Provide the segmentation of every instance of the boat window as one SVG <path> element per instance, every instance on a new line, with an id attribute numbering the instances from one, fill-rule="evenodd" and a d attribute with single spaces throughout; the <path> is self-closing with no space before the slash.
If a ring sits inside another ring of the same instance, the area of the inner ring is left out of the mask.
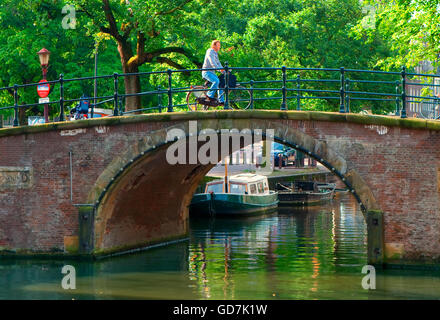
<path id="1" fill-rule="evenodd" d="M 223 183 L 217 183 L 213 184 L 207 185 L 207 188 L 206 193 L 211 193 L 209 192 L 218 193 L 222 193 L 223 191 Z"/>
<path id="2" fill-rule="evenodd" d="M 250 194 L 255 194 L 257 193 L 257 189 L 255 184 L 251 184 L 250 187 Z"/>
<path id="3" fill-rule="evenodd" d="M 264 181 L 264 190 L 267 191 L 269 190 L 268 186 L 267 181 Z"/>
<path id="4" fill-rule="evenodd" d="M 244 184 L 230 183 L 230 193 L 241 194 L 245 194 L 245 186 Z"/>
<path id="5" fill-rule="evenodd" d="M 258 192 L 260 193 L 264 193 L 263 182 L 258 182 L 257 187 L 258 185 Z"/>

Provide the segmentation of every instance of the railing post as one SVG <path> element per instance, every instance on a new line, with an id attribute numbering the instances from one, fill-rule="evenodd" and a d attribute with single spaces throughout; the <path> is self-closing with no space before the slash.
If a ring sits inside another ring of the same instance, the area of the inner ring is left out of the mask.
<path id="1" fill-rule="evenodd" d="M 250 107 L 252 111 L 254 108 L 254 98 L 253 96 L 254 92 L 253 88 L 254 82 L 253 80 L 250 80 Z"/>
<path id="2" fill-rule="evenodd" d="M 301 94 L 300 90 L 301 84 L 300 86 L 301 79 L 300 81 L 300 76 L 298 73 L 297 78 L 297 110 L 300 111 L 301 109 L 301 103 L 300 99 L 301 101 L 300 94 Z"/>
<path id="3" fill-rule="evenodd" d="M 344 71 L 345 73 L 344 67 L 341 67 L 340 70 L 341 76 L 340 80 L 341 78 L 340 85 L 341 83 L 340 92 L 340 113 L 344 113 L 345 111 L 344 103 L 345 99 L 345 76 Z"/>
<path id="4" fill-rule="evenodd" d="M 121 97 L 120 96 L 118 105 L 119 111 L 118 111 L 119 113 L 118 114 L 122 116 L 123 114 L 124 116 L 125 107 L 123 101 L 125 101 L 124 98 L 126 97 Z"/>
<path id="5" fill-rule="evenodd" d="M 347 77 L 346 82 L 346 84 L 345 89 L 346 87 L 345 96 L 345 112 L 348 113 L 350 112 L 350 97 L 348 92 L 350 91 L 350 81 Z"/>
<path id="6" fill-rule="evenodd" d="M 224 110 L 230 109 L 229 108 L 229 70 L 228 62 L 225 62 L 224 73 L 225 71 L 225 84 L 224 93 L 225 97 L 224 102 Z"/>
<path id="7" fill-rule="evenodd" d="M 167 70 L 168 78 L 168 112 L 173 112 L 173 108 L 172 93 L 172 70 L 170 69 Z"/>
<path id="8" fill-rule="evenodd" d="M 64 82 L 63 78 L 63 74 L 60 74 L 59 83 L 60 81 L 60 103 L 59 101 L 60 107 L 60 112 L 59 121 L 65 121 L 64 108 L 64 87 L 63 82 Z"/>
<path id="9" fill-rule="evenodd" d="M 436 101 L 435 99 L 436 105 L 435 110 L 437 110 L 437 113 L 435 115 L 435 119 L 437 119 L 437 121 L 440 117 L 440 101 L 439 96 L 436 96 Z"/>
<path id="10" fill-rule="evenodd" d="M 396 110 L 395 115 L 398 116 L 400 115 L 400 110 L 399 97 L 397 96 L 399 93 L 399 87 L 400 83 L 397 79 L 396 82 L 396 88 L 395 86 L 396 94 L 395 100 L 396 106 Z"/>
<path id="11" fill-rule="evenodd" d="M 0 114 L 0 128 L 3 128 L 3 116 L 4 115 Z"/>
<path id="12" fill-rule="evenodd" d="M 407 118 L 406 109 L 406 68 L 404 65 L 402 68 L 401 75 L 402 95 L 401 93 L 402 105 L 401 114 L 401 118 Z"/>
<path id="13" fill-rule="evenodd" d="M 94 83 L 94 96 L 93 103 L 91 103 L 91 107 L 90 118 L 93 119 L 94 115 L 94 108 L 96 107 L 97 99 L 97 63 L 96 64 L 97 58 L 97 54 L 95 54 L 95 66 Z"/>
<path id="14" fill-rule="evenodd" d="M 438 119 L 440 115 L 440 109 L 439 111 L 440 106 L 439 101 L 439 97 L 437 96 L 435 96 L 434 105 L 434 119 Z"/>
<path id="15" fill-rule="evenodd" d="M 286 67 L 284 66 L 282 66 L 282 79 L 283 83 L 282 92 L 282 99 L 281 110 L 287 110 L 286 97 Z"/>
<path id="16" fill-rule="evenodd" d="M 18 85 L 15 84 L 14 87 L 14 119 L 13 126 L 15 127 L 19 125 L 18 114 Z"/>
<path id="17" fill-rule="evenodd" d="M 159 113 L 163 112 L 162 111 L 162 94 L 160 93 L 161 89 L 161 88 L 160 84 L 157 88 L 158 94 L 158 103 Z"/>
<path id="18" fill-rule="evenodd" d="M 116 73 L 114 73 L 114 107 L 113 114 L 114 116 L 118 116 L 119 115 L 118 104 L 118 74 Z"/>

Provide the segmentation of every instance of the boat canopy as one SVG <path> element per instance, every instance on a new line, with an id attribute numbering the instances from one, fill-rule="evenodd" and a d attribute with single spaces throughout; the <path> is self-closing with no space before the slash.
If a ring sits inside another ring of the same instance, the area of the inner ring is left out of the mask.
<path id="1" fill-rule="evenodd" d="M 235 175 L 229 177 L 229 181 L 232 182 L 246 183 L 257 182 L 262 180 L 266 180 L 267 182 L 267 177 L 260 175 L 249 173 L 243 173 Z"/>
<path id="2" fill-rule="evenodd" d="M 265 194 L 269 194 L 269 186 L 267 178 L 268 177 L 255 174 L 247 173 L 240 174 L 229 177 L 228 181 L 229 183 L 229 193 L 234 194 L 249 194 L 254 195 Z M 224 179 L 221 180 L 218 180 L 207 183 L 205 192 L 208 193 L 212 192 L 215 193 L 225 193 L 224 183 Z"/>

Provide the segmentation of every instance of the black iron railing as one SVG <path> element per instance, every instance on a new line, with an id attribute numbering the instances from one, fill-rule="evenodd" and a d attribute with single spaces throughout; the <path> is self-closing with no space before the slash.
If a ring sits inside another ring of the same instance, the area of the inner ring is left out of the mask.
<path id="1" fill-rule="evenodd" d="M 290 68 L 284 66 L 280 68 L 272 67 L 231 67 L 226 63 L 224 68 L 225 72 L 225 87 L 216 89 L 224 91 L 224 102 L 223 109 L 227 110 L 243 106 L 247 109 L 262 109 L 267 108 L 263 101 L 280 100 L 279 110 L 302 110 L 307 101 L 314 100 L 323 100 L 330 101 L 341 114 L 351 112 L 351 104 L 356 103 L 363 103 L 370 102 L 387 104 L 388 110 L 393 104 L 393 114 L 402 118 L 407 118 L 407 103 L 412 102 L 424 101 L 438 107 L 440 100 L 437 96 L 408 95 L 407 90 L 408 78 L 435 78 L 434 84 L 411 83 L 411 85 L 434 87 L 440 87 L 440 75 L 408 73 L 404 67 L 400 72 L 388 72 L 373 70 L 362 70 L 339 68 Z M 99 106 L 112 104 L 112 116 L 153 112 L 172 112 L 176 110 L 194 110 L 190 105 L 188 97 L 208 91 L 203 87 L 184 86 L 173 87 L 173 82 L 175 75 L 190 75 L 199 74 L 200 83 L 204 81 L 201 77 L 201 71 L 219 71 L 220 69 L 212 68 L 208 69 L 191 69 L 130 73 L 68 79 L 64 79 L 62 73 L 57 80 L 47 81 L 54 87 L 50 96 L 56 95 L 54 91 L 59 90 L 59 100 L 41 103 L 19 103 L 20 91 L 37 87 L 38 83 L 16 85 L 9 87 L 0 88 L 0 95 L 13 97 L 14 105 L 0 106 L 0 114 L 5 110 L 13 110 L 13 126 L 19 126 L 19 109 L 38 106 L 46 104 L 58 107 L 59 116 L 55 121 L 66 121 L 66 105 L 84 100 L 90 101 L 91 113 L 93 118 L 94 109 Z M 100 96 L 77 98 L 72 98 L 67 88 L 71 83 L 91 80 L 112 81 L 113 92 L 108 92 Z M 149 78 L 153 76 L 162 77 L 162 86 L 157 86 L 155 90 L 131 93 L 121 93 L 120 81 L 128 77 Z M 125 110 L 124 103 L 129 97 L 157 96 L 157 103 L 153 102 L 153 106 L 129 110 Z M 229 87 L 230 71 L 239 79 L 238 86 L 233 88 Z M 268 73 L 267 78 L 256 76 L 258 72 Z M 247 93 L 238 97 L 236 92 L 243 92 Z M 163 96 L 167 97 L 167 103 L 163 105 Z M 368 85 L 373 85 L 376 89 L 369 89 Z M 277 105 L 272 101 L 270 109 Z M 185 82 L 196 82 L 192 79 Z M 378 88 L 386 91 L 376 91 Z M 380 79 L 373 79 L 376 75 Z M 312 76 L 319 78 L 306 78 Z"/>

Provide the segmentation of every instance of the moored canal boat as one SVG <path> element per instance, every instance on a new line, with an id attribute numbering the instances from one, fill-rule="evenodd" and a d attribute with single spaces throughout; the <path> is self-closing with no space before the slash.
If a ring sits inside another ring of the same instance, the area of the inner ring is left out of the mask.
<path id="1" fill-rule="evenodd" d="M 329 201 L 333 199 L 335 195 L 336 184 L 332 183 L 323 183 L 311 181 L 296 181 L 288 183 L 277 183 L 275 189 L 278 193 L 279 205 L 292 206 L 313 205 Z"/>
<path id="2" fill-rule="evenodd" d="M 190 206 L 190 214 L 205 215 L 211 215 L 238 216 L 263 214 L 275 211 L 278 206 L 278 193 L 270 190 L 267 177 L 249 173 L 243 173 L 207 183 L 204 193 L 195 194 L 192 199 Z"/>

